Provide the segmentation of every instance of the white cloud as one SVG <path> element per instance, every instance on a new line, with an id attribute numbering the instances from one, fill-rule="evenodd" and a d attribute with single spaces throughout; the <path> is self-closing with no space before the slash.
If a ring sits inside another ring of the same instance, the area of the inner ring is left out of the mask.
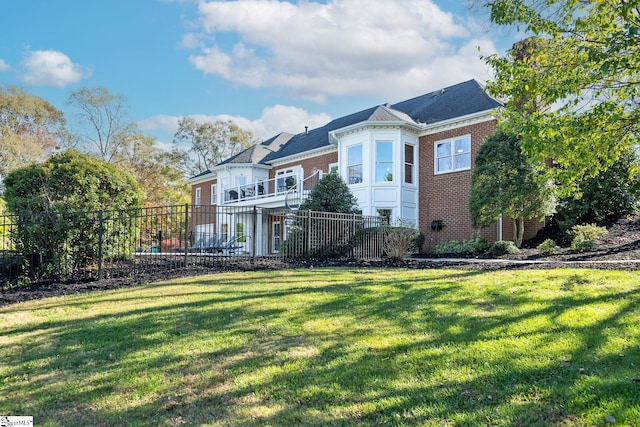
<path id="1" fill-rule="evenodd" d="M 251 87 L 280 87 L 289 89 L 301 97 L 321 102 L 329 95 L 379 94 L 391 99 L 398 99 L 471 78 L 486 80 L 487 74 L 473 43 L 481 43 L 485 55 L 497 51 L 490 39 L 476 39 L 470 28 L 476 30 L 476 25 L 467 25 L 429 0 L 340 0 L 332 0 L 324 4 L 305 0 L 296 4 L 283 1 L 261 0 L 239 0 L 234 2 L 220 1 L 201 2 L 199 8 L 203 36 L 214 36 L 214 41 L 196 46 L 194 40 L 203 41 L 191 33 L 182 44 L 194 46 L 195 52 L 189 57 L 194 66 L 206 74 L 218 75 L 236 84 Z"/>
<path id="2" fill-rule="evenodd" d="M 0 59 L 0 72 L 6 71 L 10 69 L 9 63 L 8 65 L 3 59 Z"/>
<path id="3" fill-rule="evenodd" d="M 54 50 L 38 50 L 36 51 L 28 51 L 22 63 L 24 70 L 21 79 L 25 82 L 32 85 L 53 86 L 62 87 L 80 81 L 82 78 L 90 76 L 91 72 L 72 62 L 70 58 L 62 52 Z"/>
<path id="4" fill-rule="evenodd" d="M 290 106 L 276 105 L 263 109 L 260 119 L 252 120 L 240 116 L 220 115 L 216 116 L 200 115 L 189 115 L 198 122 L 221 120 L 231 120 L 243 129 L 251 131 L 260 140 L 265 140 L 282 132 L 299 133 L 304 131 L 304 125 L 312 129 L 328 123 L 331 119 L 327 114 L 311 114 L 303 109 Z M 158 132 L 168 135 L 174 135 L 178 128 L 178 123 L 181 117 L 162 115 L 158 115 L 138 122 L 140 129 L 151 133 Z"/>

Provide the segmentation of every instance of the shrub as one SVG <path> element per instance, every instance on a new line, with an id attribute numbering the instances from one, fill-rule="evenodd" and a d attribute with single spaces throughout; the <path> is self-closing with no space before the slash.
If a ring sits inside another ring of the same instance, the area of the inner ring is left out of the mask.
<path id="1" fill-rule="evenodd" d="M 435 253 L 439 255 L 446 254 L 472 254 L 485 252 L 489 249 L 490 245 L 486 239 L 477 234 L 473 234 L 469 240 L 465 240 L 459 241 L 455 240 L 445 241 L 438 243 L 435 249 Z"/>
<path id="2" fill-rule="evenodd" d="M 579 252 L 586 252 L 591 251 L 595 249 L 595 244 L 593 241 L 589 240 L 574 240 L 571 244 L 571 249 L 576 251 Z"/>
<path id="3" fill-rule="evenodd" d="M 392 225 L 385 227 L 384 242 L 384 249 L 389 258 L 393 260 L 405 260 L 411 252 L 416 250 L 416 245 L 421 233 L 401 220 L 395 221 Z"/>
<path id="4" fill-rule="evenodd" d="M 640 199 L 640 173 L 638 173 L 638 154 L 632 149 L 622 153 L 622 157 L 605 171 L 596 176 L 578 183 L 578 198 L 571 196 L 561 199 L 558 206 L 556 215 L 559 224 L 563 230 L 567 230 L 576 224 L 594 221 L 598 222 L 610 217 L 621 217 L 637 212 Z"/>
<path id="5" fill-rule="evenodd" d="M 545 255 L 551 255 L 556 253 L 559 251 L 559 247 L 553 239 L 547 239 L 541 243 L 537 248 L 540 254 Z"/>
<path id="6" fill-rule="evenodd" d="M 520 249 L 516 247 L 514 242 L 501 240 L 495 242 L 490 249 L 490 254 L 498 256 L 508 254 L 516 254 L 520 253 Z"/>
<path id="7" fill-rule="evenodd" d="M 577 225 L 571 228 L 570 235 L 572 238 L 572 240 L 589 240 L 594 241 L 598 238 L 608 233 L 605 227 L 597 226 L 594 224 L 586 224 L 584 225 Z"/>
<path id="8" fill-rule="evenodd" d="M 583 252 L 589 251 L 595 249 L 595 240 L 602 236 L 607 234 L 607 231 L 605 227 L 596 226 L 595 224 L 587 224 L 583 225 L 577 225 L 572 227 L 569 233 L 572 239 L 571 245 L 571 249 L 576 251 Z"/>
<path id="9" fill-rule="evenodd" d="M 135 247 L 135 234 L 139 227 L 139 210 L 143 202 L 143 194 L 139 185 L 133 176 L 113 165 L 82 154 L 74 150 L 68 150 L 62 153 L 53 155 L 43 163 L 26 165 L 9 173 L 4 180 L 6 186 L 4 197 L 8 211 L 17 216 L 18 225 L 12 238 L 14 249 L 21 251 L 27 260 L 32 275 L 42 274 L 45 278 L 52 270 L 64 274 L 74 269 L 81 268 L 95 264 L 100 256 L 107 257 L 124 249 L 133 251 Z M 126 242 L 126 247 L 122 247 L 122 242 Z"/>

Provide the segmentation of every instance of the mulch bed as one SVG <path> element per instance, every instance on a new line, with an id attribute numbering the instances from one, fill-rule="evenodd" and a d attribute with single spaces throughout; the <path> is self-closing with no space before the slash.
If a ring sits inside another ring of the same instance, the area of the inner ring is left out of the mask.
<path id="1" fill-rule="evenodd" d="M 28 300 L 100 290 L 115 289 L 176 278 L 231 271 L 247 271 L 289 268 L 344 267 L 373 268 L 395 267 L 416 268 L 436 268 L 478 270 L 517 270 L 526 269 L 581 268 L 627 270 L 640 270 L 640 214 L 607 224 L 608 234 L 598 240 L 596 250 L 584 253 L 575 252 L 566 247 L 562 247 L 559 253 L 548 256 L 541 256 L 535 248 L 541 241 L 553 234 L 552 230 L 525 244 L 520 254 L 491 258 L 474 257 L 462 258 L 457 255 L 450 257 L 430 258 L 418 258 L 399 263 L 385 262 L 318 262 L 310 261 L 294 263 L 286 263 L 279 259 L 264 260 L 254 263 L 247 260 L 230 258 L 229 262 L 212 266 L 192 266 L 172 271 L 162 271 L 129 277 L 110 278 L 98 281 L 79 283 L 47 283 L 11 288 L 0 291 L 0 307 Z"/>

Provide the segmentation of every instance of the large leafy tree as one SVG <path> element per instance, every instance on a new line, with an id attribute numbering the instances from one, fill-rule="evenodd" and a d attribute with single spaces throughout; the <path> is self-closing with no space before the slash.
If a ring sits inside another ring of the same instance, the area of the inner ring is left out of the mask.
<path id="1" fill-rule="evenodd" d="M 112 94 L 104 87 L 89 88 L 85 87 L 71 93 L 66 103 L 76 108 L 78 112 L 75 117 L 77 127 L 74 131 L 77 139 L 77 144 L 106 162 L 115 162 L 120 154 L 126 149 L 132 135 L 137 134 L 137 126 L 129 119 L 128 105 L 125 95 Z"/>
<path id="2" fill-rule="evenodd" d="M 474 226 L 486 227 L 499 219 L 501 215 L 513 219 L 514 243 L 520 248 L 525 230 L 525 219 L 541 218 L 552 213 L 554 208 L 553 186 L 547 181 L 538 179 L 543 170 L 537 167 L 523 151 L 519 136 L 503 129 L 499 129 L 481 146 L 475 160 L 470 197 L 470 209 Z"/>
<path id="3" fill-rule="evenodd" d="M 218 120 L 211 122 L 198 123 L 193 117 L 182 117 L 178 124 L 178 129 L 174 136 L 174 143 L 188 146 L 188 155 L 184 156 L 183 169 L 189 175 L 194 175 L 210 169 L 218 163 L 227 158 L 240 152 L 255 143 L 253 134 L 249 131 L 245 131 L 231 121 Z"/>
<path id="4" fill-rule="evenodd" d="M 576 183 L 588 177 L 596 175 L 614 163 L 626 149 L 638 142 L 640 116 L 640 0 L 493 0 L 484 2 L 490 11 L 492 21 L 500 25 L 515 26 L 530 36 L 527 42 L 518 44 L 504 56 L 492 56 L 486 59 L 495 71 L 495 79 L 487 85 L 493 94 L 508 100 L 505 113 L 510 124 L 522 134 L 523 149 L 537 162 L 552 158 L 556 167 L 548 169 L 547 173 L 556 177 L 565 195 L 577 190 Z M 540 106 L 548 106 L 550 111 L 540 111 Z"/>
<path id="5" fill-rule="evenodd" d="M 190 199 L 189 188 L 185 181 L 184 173 L 179 166 L 183 160 L 183 152 L 176 150 L 166 151 L 158 146 L 154 138 L 137 133 L 129 138 L 125 148 L 118 155 L 118 164 L 127 168 L 136 178 L 144 193 L 145 206 L 174 205 L 188 203 Z"/>
<path id="6" fill-rule="evenodd" d="M 68 137 L 65 127 L 65 121 L 63 113 L 41 98 L 33 96 L 15 87 L 9 87 L 5 89 L 0 87 L 0 177 L 17 168 L 33 162 L 41 161 L 66 142 Z"/>
<path id="7" fill-rule="evenodd" d="M 184 152 L 177 150 L 167 151 L 160 148 L 153 138 L 140 133 L 135 123 L 130 120 L 128 103 L 125 95 L 111 94 L 104 86 L 95 88 L 83 88 L 71 93 L 67 102 L 77 108 L 75 138 L 78 149 L 95 155 L 107 162 L 125 168 L 133 174 L 142 187 L 145 198 L 145 204 L 149 206 L 181 204 L 188 201 L 188 189 L 184 181 L 184 174 L 179 166 L 184 162 Z"/>

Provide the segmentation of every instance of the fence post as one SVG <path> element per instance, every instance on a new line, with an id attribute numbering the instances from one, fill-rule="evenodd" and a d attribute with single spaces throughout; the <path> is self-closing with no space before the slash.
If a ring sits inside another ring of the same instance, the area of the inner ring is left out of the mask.
<path id="1" fill-rule="evenodd" d="M 188 254 L 189 250 L 188 249 L 189 243 L 188 239 L 189 221 L 189 204 L 185 202 L 185 221 L 184 246 L 184 266 L 186 267 L 188 264 Z"/>
<path id="2" fill-rule="evenodd" d="M 307 239 L 305 251 L 305 256 L 309 258 L 311 251 L 311 228 L 312 230 L 311 223 L 311 210 L 307 210 Z"/>
<path id="3" fill-rule="evenodd" d="M 256 254 L 256 250 L 257 244 L 256 245 L 257 235 L 257 208 L 254 204 L 253 209 L 253 225 L 252 236 L 253 234 L 252 241 L 252 263 L 255 263 Z"/>
<path id="4" fill-rule="evenodd" d="M 98 229 L 98 280 L 101 280 L 103 275 L 103 217 L 103 210 L 99 210 L 98 213 L 99 228 Z"/>
<path id="5" fill-rule="evenodd" d="M 352 220 L 352 229 L 350 239 L 353 243 L 350 245 L 350 256 L 352 259 L 355 258 L 355 244 L 357 243 L 355 238 L 356 236 L 357 230 L 356 213 L 353 213 Z"/>

